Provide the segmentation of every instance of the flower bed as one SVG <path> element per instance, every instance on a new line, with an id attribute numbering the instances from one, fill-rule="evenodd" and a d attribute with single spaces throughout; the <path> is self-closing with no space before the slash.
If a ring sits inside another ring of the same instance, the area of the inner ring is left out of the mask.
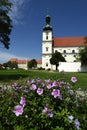
<path id="1" fill-rule="evenodd" d="M 41 79 L 29 79 L 22 83 L 13 83 L 12 86 L 11 90 L 6 89 L 2 91 L 0 91 L 0 106 L 1 104 L 0 111 L 0 130 L 48 130 L 87 130 L 87 98 L 84 94 L 84 96 L 77 96 L 77 94 L 75 88 L 75 84 L 77 81 L 76 77 L 72 77 L 71 80 L 72 84 L 71 85 L 62 80 L 58 80 L 52 81 L 50 79 L 44 80 L 46 81 L 41 81 Z"/>

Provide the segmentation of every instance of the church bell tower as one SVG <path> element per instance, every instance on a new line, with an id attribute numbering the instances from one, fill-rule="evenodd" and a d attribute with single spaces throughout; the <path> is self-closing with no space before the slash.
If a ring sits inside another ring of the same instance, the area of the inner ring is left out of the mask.
<path id="1" fill-rule="evenodd" d="M 42 68 L 49 69 L 51 69 L 50 58 L 52 57 L 53 47 L 53 30 L 51 24 L 50 26 L 50 21 L 51 19 L 49 15 L 47 15 L 45 19 L 46 20 L 46 24 L 44 28 L 43 27 L 42 38 Z"/>

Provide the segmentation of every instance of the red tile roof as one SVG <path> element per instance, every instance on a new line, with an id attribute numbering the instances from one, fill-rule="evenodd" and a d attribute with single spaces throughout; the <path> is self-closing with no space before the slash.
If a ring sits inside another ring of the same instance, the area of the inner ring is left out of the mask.
<path id="1" fill-rule="evenodd" d="M 55 47 L 69 47 L 80 46 L 84 46 L 84 38 L 86 37 L 69 37 L 67 38 L 53 38 L 54 46 Z"/>
<path id="2" fill-rule="evenodd" d="M 18 60 L 15 58 L 10 59 L 11 62 L 16 62 Z"/>
<path id="3" fill-rule="evenodd" d="M 37 64 L 42 64 L 42 60 L 36 60 L 37 62 Z"/>
<path id="4" fill-rule="evenodd" d="M 31 60 L 22 60 L 14 58 L 10 59 L 11 62 L 17 62 L 19 64 L 25 64 Z M 36 60 L 37 62 L 37 64 L 42 64 L 42 60 Z"/>
<path id="5" fill-rule="evenodd" d="M 11 62 L 17 62 L 19 64 L 26 64 L 27 61 L 25 60 L 21 60 L 14 58 L 10 59 Z"/>

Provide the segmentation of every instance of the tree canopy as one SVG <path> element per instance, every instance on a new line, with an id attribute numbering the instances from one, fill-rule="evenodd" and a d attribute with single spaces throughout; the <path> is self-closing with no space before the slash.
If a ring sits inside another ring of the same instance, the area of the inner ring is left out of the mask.
<path id="1" fill-rule="evenodd" d="M 87 65 L 87 46 L 85 46 L 83 50 L 82 48 L 79 53 L 79 58 L 80 56 L 79 60 L 80 59 L 82 65 Z"/>
<path id="2" fill-rule="evenodd" d="M 50 63 L 54 65 L 56 65 L 56 71 L 58 66 L 59 66 L 59 62 L 61 61 L 65 62 L 66 60 L 65 59 L 60 52 L 56 51 L 56 52 L 52 54 L 52 58 L 50 59 Z"/>
<path id="3" fill-rule="evenodd" d="M 7 68 L 12 69 L 18 69 L 18 63 L 17 62 L 13 62 L 9 61 L 5 63 L 3 63 L 3 67 L 6 69 L 9 69 Z"/>
<path id="4" fill-rule="evenodd" d="M 31 68 L 36 68 L 37 67 L 37 63 L 35 59 L 32 59 L 32 60 L 28 62 L 28 69 Z"/>
<path id="5" fill-rule="evenodd" d="M 84 39 L 84 48 L 80 49 L 79 52 L 79 60 L 80 60 L 82 65 L 87 65 L 87 35 Z"/>
<path id="6" fill-rule="evenodd" d="M 10 14 L 8 14 L 11 9 L 11 5 L 13 5 L 8 1 L 10 0 L 0 0 L 0 43 L 4 44 L 5 48 L 7 48 L 8 50 L 10 43 L 9 44 L 10 41 L 10 37 L 9 36 L 11 32 L 12 28 L 12 21 L 9 15 Z"/>

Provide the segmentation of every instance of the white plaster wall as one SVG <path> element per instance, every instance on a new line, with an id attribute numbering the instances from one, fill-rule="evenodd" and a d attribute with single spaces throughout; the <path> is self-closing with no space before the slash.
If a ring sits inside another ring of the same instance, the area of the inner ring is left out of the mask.
<path id="1" fill-rule="evenodd" d="M 56 50 L 62 53 L 64 52 L 65 49 L 66 51 L 66 53 L 72 53 L 72 49 L 73 51 L 74 49 L 77 54 L 79 50 L 79 47 L 55 47 L 54 49 L 54 53 Z"/>
<path id="2" fill-rule="evenodd" d="M 18 68 L 27 70 L 27 64 L 18 64 Z"/>
<path id="3" fill-rule="evenodd" d="M 42 64 L 37 64 L 37 68 L 43 67 L 42 66 Z"/>
<path id="4" fill-rule="evenodd" d="M 43 54 L 47 54 L 52 53 L 52 41 L 50 42 L 46 42 L 42 44 L 42 52 Z M 48 51 L 46 51 L 46 46 L 48 49 Z"/>
<path id="5" fill-rule="evenodd" d="M 76 61 L 76 57 L 74 57 L 75 54 L 63 54 L 63 56 L 67 62 L 72 62 Z M 66 55 L 66 57 L 64 56 Z"/>
<path id="6" fill-rule="evenodd" d="M 69 72 L 87 72 L 87 66 L 83 67 L 82 67 L 80 62 L 60 62 L 59 65 L 58 69 L 60 73 L 62 71 Z"/>
<path id="7" fill-rule="evenodd" d="M 54 52 L 57 51 L 61 53 L 62 53 L 62 54 L 66 60 L 68 62 L 72 62 L 76 60 L 76 57 L 74 57 L 78 54 L 79 50 L 79 47 L 55 47 L 54 50 Z M 76 53 L 72 53 L 73 49 L 75 52 Z M 66 50 L 66 53 L 64 53 L 64 50 Z"/>
<path id="8" fill-rule="evenodd" d="M 42 41 L 46 41 L 50 40 L 52 41 L 52 31 L 47 31 L 49 32 L 44 31 L 46 32 L 43 32 L 42 37 Z M 47 34 L 48 36 L 48 40 L 46 38 Z"/>
<path id="9" fill-rule="evenodd" d="M 50 61 L 51 55 L 45 55 L 43 56 L 42 57 L 42 68 L 48 69 L 49 67 L 51 70 L 51 66 Z M 48 63 L 48 66 L 46 66 L 46 63 Z"/>

